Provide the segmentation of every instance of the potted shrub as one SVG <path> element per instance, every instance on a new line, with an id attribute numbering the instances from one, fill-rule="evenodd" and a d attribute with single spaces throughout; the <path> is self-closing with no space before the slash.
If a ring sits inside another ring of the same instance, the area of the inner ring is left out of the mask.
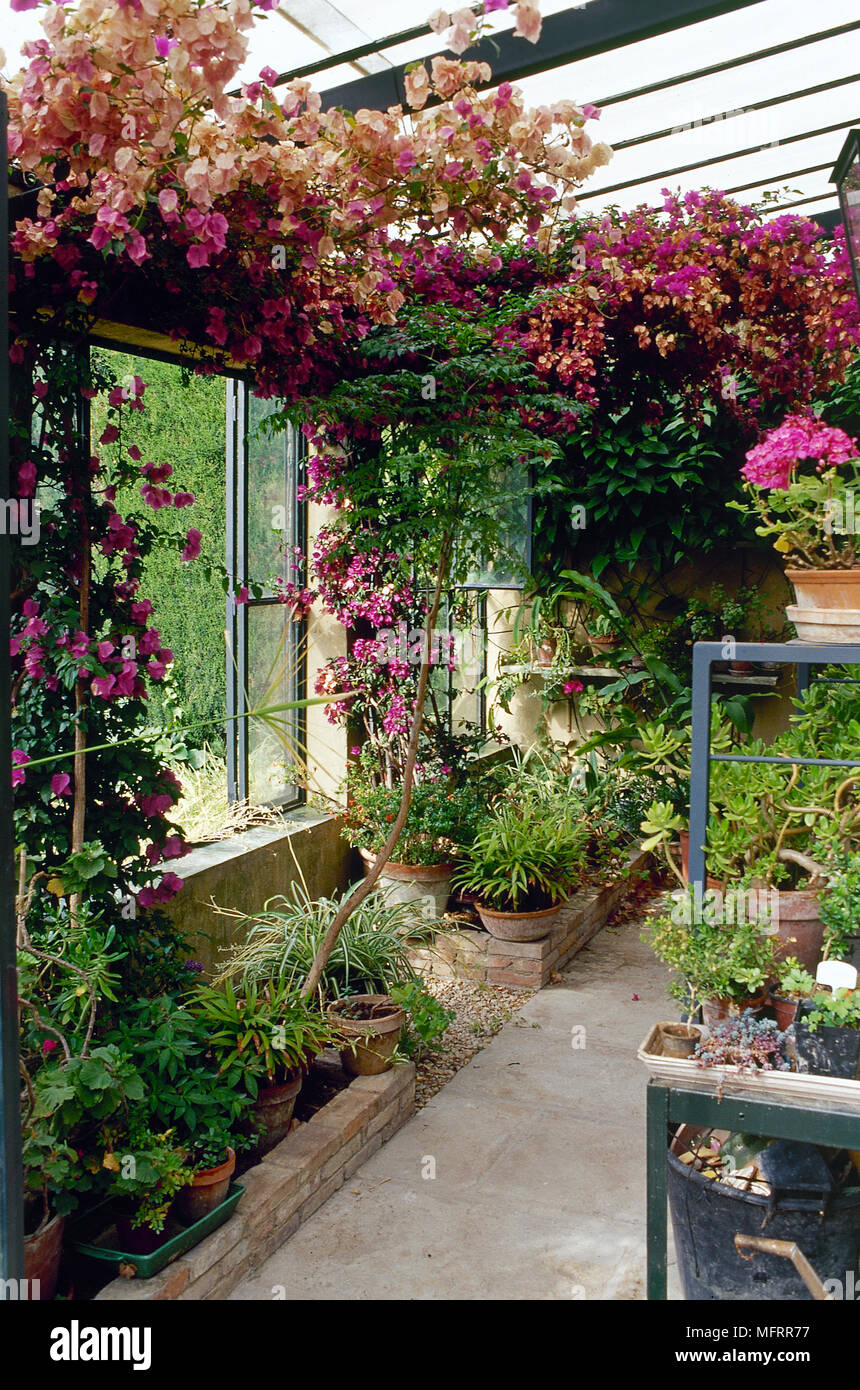
<path id="1" fill-rule="evenodd" d="M 130 1254 L 151 1254 L 169 1238 L 164 1228 L 176 1194 L 192 1180 L 193 1172 L 187 1161 L 187 1150 L 176 1143 L 173 1130 L 157 1133 L 148 1128 L 142 1118 L 133 1116 L 127 1125 L 105 1130 L 105 1151 L 94 1159 L 109 1176 L 106 1186 L 107 1195 L 112 1198 L 120 1248 Z"/>
<path id="2" fill-rule="evenodd" d="M 860 990 L 837 989 L 831 993 L 825 990 L 816 991 L 812 998 L 799 1004 L 794 1026 L 797 1071 L 854 1079 L 860 1078 Z"/>
<path id="3" fill-rule="evenodd" d="M 781 1030 L 785 1030 L 794 1022 L 800 1002 L 810 997 L 816 989 L 815 979 L 795 957 L 788 957 L 779 964 L 776 983 L 770 988 L 770 1001 L 773 1008 L 776 1021 Z"/>
<path id="4" fill-rule="evenodd" d="M 177 1193 L 176 1208 L 180 1217 L 190 1225 L 201 1219 L 225 1200 L 236 1165 L 235 1136 L 230 1129 L 213 1127 L 206 1130 L 200 1129 L 187 1151 L 187 1160 L 193 1174 L 191 1182 Z"/>
<path id="5" fill-rule="evenodd" d="M 58 1281 L 65 1217 L 76 1204 L 74 1190 L 80 1165 L 76 1151 L 59 1135 L 53 1117 L 35 1115 L 33 1105 L 29 1105 L 22 1117 L 22 1153 L 25 1196 L 24 1213 L 24 1244 L 25 1276 L 41 1301 L 54 1299 Z"/>
<path id="6" fill-rule="evenodd" d="M 520 941 L 539 939 L 550 932 L 560 910 L 582 878 L 587 865 L 588 827 L 569 812 L 557 816 L 537 804 L 512 801 L 500 804 L 479 826 L 472 843 L 464 852 L 464 866 L 455 874 L 455 883 L 475 896 L 477 912 L 486 930 L 503 940 Z"/>
<path id="7" fill-rule="evenodd" d="M 659 959 L 676 974 L 668 992 L 692 1015 L 701 1007 L 704 1022 L 710 1024 L 751 1007 L 760 1009 L 765 999 L 765 986 L 774 973 L 774 949 L 768 923 L 748 922 L 736 923 L 717 920 L 696 920 L 696 904 L 692 891 L 677 894 L 672 910 L 655 917 L 642 934 Z"/>
<path id="8" fill-rule="evenodd" d="M 848 520 L 852 493 L 860 483 L 857 441 L 838 428 L 832 428 L 810 413 L 790 416 L 747 453 L 742 472 L 749 501 L 727 504 L 757 518 L 756 534 L 771 538 L 775 548 L 787 562 L 786 577 L 795 589 L 796 604 L 785 609 L 802 641 L 857 641 L 860 637 L 860 576 L 853 527 Z"/>
<path id="9" fill-rule="evenodd" d="M 258 1152 L 267 1152 L 287 1134 L 301 1083 L 313 1057 L 333 1042 L 333 1031 L 320 1013 L 298 997 L 297 990 L 287 980 L 259 982 L 246 976 L 224 982 L 223 987 L 199 986 L 196 996 L 196 1007 L 209 1028 L 209 1046 L 219 1072 L 230 1082 L 241 1086 L 252 1101 L 252 1120 L 259 1134 Z"/>
<path id="10" fill-rule="evenodd" d="M 150 1127 L 158 1132 L 170 1129 L 188 1154 L 188 1163 L 195 1176 L 189 1188 L 182 1191 L 177 1198 L 177 1209 L 189 1225 L 225 1198 L 236 1163 L 236 1150 L 249 1145 L 242 1129 L 254 1102 L 237 1075 L 220 1075 L 210 1055 L 210 1020 L 195 1007 L 198 996 L 194 991 L 181 996 L 167 993 L 132 1004 L 109 1037 L 131 1058 L 143 1082 Z"/>

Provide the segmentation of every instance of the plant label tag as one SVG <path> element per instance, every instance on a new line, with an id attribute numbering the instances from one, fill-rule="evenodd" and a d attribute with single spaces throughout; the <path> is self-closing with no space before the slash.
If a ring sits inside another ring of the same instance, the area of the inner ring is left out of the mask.
<path id="1" fill-rule="evenodd" d="M 857 969 L 847 962 L 831 961 L 823 961 L 818 964 L 816 975 L 816 982 L 828 986 L 834 991 L 841 988 L 852 990 L 856 987 L 858 975 Z"/>

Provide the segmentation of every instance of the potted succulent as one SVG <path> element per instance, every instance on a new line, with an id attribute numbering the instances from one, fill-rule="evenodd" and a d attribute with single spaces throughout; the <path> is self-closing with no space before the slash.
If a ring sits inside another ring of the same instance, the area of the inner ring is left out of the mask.
<path id="1" fill-rule="evenodd" d="M 429 921 L 443 916 L 451 891 L 451 882 L 458 845 L 468 840 L 482 812 L 475 788 L 467 784 L 454 786 L 449 767 L 443 764 L 434 773 L 424 768 L 413 788 L 408 815 L 396 847 L 394 859 L 388 861 L 378 883 L 392 903 L 420 903 L 422 914 Z M 400 806 L 401 786 L 380 784 L 371 749 L 367 745 L 351 765 L 347 781 L 347 805 L 342 834 L 359 851 L 367 870 L 385 843 Z"/>
<path id="2" fill-rule="evenodd" d="M 297 989 L 287 980 L 256 981 L 246 975 L 226 980 L 222 987 L 200 986 L 196 993 L 196 1008 L 209 1028 L 209 1047 L 220 1074 L 240 1085 L 252 1100 L 252 1120 L 259 1134 L 258 1151 L 264 1154 L 287 1134 L 302 1080 L 313 1057 L 334 1041 L 332 1029 L 319 1012 L 299 998 Z"/>
<path id="3" fill-rule="evenodd" d="M 621 641 L 616 624 L 610 616 L 598 610 L 595 610 L 586 617 L 585 624 L 586 634 L 594 656 L 606 656 L 616 651 L 619 647 Z"/>
<path id="4" fill-rule="evenodd" d="M 791 415 L 747 453 L 742 472 L 748 501 L 727 504 L 757 518 L 756 534 L 771 538 L 775 548 L 787 561 L 786 577 L 795 589 L 796 604 L 785 609 L 801 640 L 828 642 L 860 640 L 860 578 L 853 522 L 853 493 L 860 484 L 857 441 L 840 429 L 831 427 L 812 414 Z"/>
<path id="5" fill-rule="evenodd" d="M 523 941 L 538 939 L 550 933 L 560 910 L 586 871 L 589 830 L 583 819 L 577 819 L 571 810 L 554 814 L 534 802 L 521 800 L 502 803 L 479 825 L 472 843 L 464 851 L 464 863 L 455 876 L 455 883 L 474 896 L 479 917 L 488 932 L 504 940 Z"/>
<path id="6" fill-rule="evenodd" d="M 749 921 L 738 923 L 697 918 L 695 899 L 692 892 L 678 894 L 671 910 L 654 918 L 643 934 L 659 959 L 676 974 L 668 992 L 692 1015 L 701 1007 L 704 1023 L 711 1024 L 733 1014 L 743 1013 L 747 1007 L 760 1009 L 765 1001 L 765 987 L 774 973 L 774 949 L 768 923 Z"/>

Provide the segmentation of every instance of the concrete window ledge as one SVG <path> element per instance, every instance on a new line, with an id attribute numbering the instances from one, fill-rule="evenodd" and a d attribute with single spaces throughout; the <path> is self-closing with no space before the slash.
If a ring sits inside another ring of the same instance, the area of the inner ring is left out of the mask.
<path id="1" fill-rule="evenodd" d="M 96 1295 L 97 1300 L 126 1301 L 216 1300 L 225 1298 L 233 1287 L 267 1260 L 336 1190 L 410 1118 L 414 1111 L 415 1065 L 406 1062 L 378 1076 L 357 1077 L 307 1122 L 294 1130 L 256 1165 L 237 1179 L 246 1189 L 233 1216 L 198 1245 L 149 1280 L 115 1278 Z"/>

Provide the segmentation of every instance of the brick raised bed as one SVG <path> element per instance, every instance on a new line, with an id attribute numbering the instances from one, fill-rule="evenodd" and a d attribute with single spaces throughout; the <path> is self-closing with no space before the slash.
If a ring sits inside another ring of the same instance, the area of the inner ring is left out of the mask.
<path id="1" fill-rule="evenodd" d="M 196 1247 L 149 1280 L 115 1278 L 95 1296 L 102 1300 L 196 1300 L 225 1298 L 236 1284 L 260 1265 L 370 1157 L 414 1112 L 415 1066 L 406 1062 L 379 1076 L 357 1077 L 307 1122 L 295 1130 L 239 1179 L 246 1190 L 233 1217 Z"/>
<path id="2" fill-rule="evenodd" d="M 629 888 L 630 878 L 626 877 L 609 884 L 583 890 L 574 895 L 564 907 L 551 933 L 541 940 L 518 943 L 499 940 L 482 930 L 467 928 L 439 934 L 432 948 L 415 948 L 409 953 L 413 966 L 424 974 L 446 979 L 459 979 L 509 987 L 536 989 L 548 984 L 552 972 L 562 969 L 597 932 L 623 900 Z M 628 863 L 631 875 L 646 867 L 650 857 L 639 849 L 631 853 Z"/>

